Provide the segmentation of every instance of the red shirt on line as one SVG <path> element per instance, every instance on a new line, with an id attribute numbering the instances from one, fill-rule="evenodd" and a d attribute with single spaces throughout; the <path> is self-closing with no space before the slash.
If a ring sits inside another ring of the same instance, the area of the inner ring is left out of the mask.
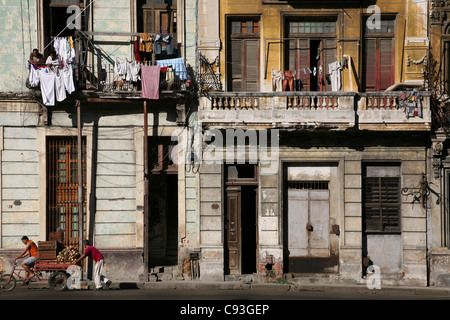
<path id="1" fill-rule="evenodd" d="M 103 256 L 95 247 L 91 246 L 87 246 L 85 250 L 85 254 L 90 257 L 96 262 L 97 262 L 103 259 Z"/>

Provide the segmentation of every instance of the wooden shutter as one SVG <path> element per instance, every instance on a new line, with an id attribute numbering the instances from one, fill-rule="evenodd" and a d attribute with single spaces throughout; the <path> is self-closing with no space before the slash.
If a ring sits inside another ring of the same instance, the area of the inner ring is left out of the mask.
<path id="1" fill-rule="evenodd" d="M 365 232 L 379 232 L 400 231 L 400 178 L 380 178 L 373 177 L 364 179 L 364 212 Z"/>
<path id="2" fill-rule="evenodd" d="M 231 80 L 230 78 L 231 91 L 242 91 L 242 76 L 243 78 L 242 71 L 242 40 L 238 39 L 239 40 L 231 40 L 231 46 L 229 64 L 229 68 L 231 71 Z"/>
<path id="3" fill-rule="evenodd" d="M 323 72 L 322 74 L 324 83 L 323 84 L 323 90 L 328 91 L 332 91 L 331 80 L 329 73 L 329 69 L 328 66 L 329 64 L 337 61 L 337 55 L 336 51 L 337 45 L 335 38 L 331 40 L 324 40 L 322 45 L 323 45 L 325 49 L 324 53 Z"/>
<path id="4" fill-rule="evenodd" d="M 245 64 L 245 91 L 255 92 L 258 91 L 259 59 L 259 51 L 258 40 L 246 40 Z"/>
<path id="5" fill-rule="evenodd" d="M 379 91 L 383 91 L 390 87 L 390 86 L 394 84 L 393 73 L 393 39 L 379 39 L 380 63 L 380 65 L 378 69 L 380 73 Z"/>
<path id="6" fill-rule="evenodd" d="M 311 76 L 308 70 L 310 63 L 310 41 L 307 39 L 298 40 L 297 63 L 298 69 L 293 69 L 300 73 L 300 91 L 310 91 L 311 83 Z"/>
<path id="7" fill-rule="evenodd" d="M 366 92 L 372 92 L 376 91 L 376 76 L 377 72 L 376 57 L 376 39 L 367 39 L 365 45 L 365 80 Z"/>

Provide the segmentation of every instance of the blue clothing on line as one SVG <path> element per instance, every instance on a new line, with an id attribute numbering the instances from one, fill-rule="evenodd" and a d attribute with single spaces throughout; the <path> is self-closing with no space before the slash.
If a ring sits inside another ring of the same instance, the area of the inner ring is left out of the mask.
<path id="1" fill-rule="evenodd" d="M 176 78 L 183 81 L 189 79 L 186 68 L 183 58 L 176 58 L 172 59 L 158 60 L 156 62 L 158 66 L 163 67 L 165 67 L 172 66 L 174 71 L 175 75 Z"/>

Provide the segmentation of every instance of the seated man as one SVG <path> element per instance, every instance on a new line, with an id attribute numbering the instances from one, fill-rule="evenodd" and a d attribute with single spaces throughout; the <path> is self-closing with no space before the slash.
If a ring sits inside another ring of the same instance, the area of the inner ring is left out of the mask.
<path id="1" fill-rule="evenodd" d="M 30 55 L 29 61 L 31 64 L 35 64 L 38 63 L 39 59 L 38 56 L 39 52 L 38 49 L 33 49 L 32 53 Z"/>
<path id="2" fill-rule="evenodd" d="M 56 51 L 53 50 L 50 54 L 50 55 L 47 59 L 45 63 L 49 68 L 53 70 L 54 68 L 58 68 L 59 64 L 58 55 L 57 57 Z"/>
<path id="3" fill-rule="evenodd" d="M 16 260 L 29 255 L 30 257 L 27 259 L 23 261 L 22 266 L 25 270 L 26 279 L 24 283 L 28 284 L 30 277 L 31 273 L 34 277 L 34 273 L 30 268 L 34 266 L 35 263 L 38 259 L 38 249 L 35 243 L 28 238 L 27 236 L 23 236 L 21 240 L 26 246 L 22 253 L 18 256 L 17 255 Z"/>

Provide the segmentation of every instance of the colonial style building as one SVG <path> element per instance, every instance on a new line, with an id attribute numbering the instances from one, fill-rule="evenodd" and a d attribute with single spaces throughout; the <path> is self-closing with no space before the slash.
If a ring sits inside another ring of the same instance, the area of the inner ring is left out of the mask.
<path id="1" fill-rule="evenodd" d="M 428 2 L 406 1 L 255 1 L 208 1 L 208 29 L 199 22 L 199 52 L 207 58 L 202 70 L 221 81 L 202 86 L 198 117 L 202 128 L 212 136 L 219 136 L 242 129 L 245 135 L 247 150 L 246 156 L 222 164 L 212 162 L 200 166 L 200 217 L 201 277 L 205 279 L 232 279 L 256 274 L 261 279 L 284 275 L 300 282 L 314 280 L 361 283 L 375 270 L 385 284 L 419 285 L 425 286 L 429 283 L 428 266 L 431 233 L 435 231 L 430 226 L 434 197 L 426 187 L 433 177 L 429 154 L 432 117 L 429 92 L 424 91 L 424 75 L 429 47 Z M 260 158 L 251 162 L 252 131 L 278 136 L 278 147 L 269 150 L 278 157 L 269 162 L 277 171 L 267 170 L 268 162 Z M 222 151 L 207 138 L 218 154 Z"/>
<path id="2" fill-rule="evenodd" d="M 195 10 L 194 1 L 45 1 L 37 1 L 10 3 L 1 7 L 0 18 L 3 31 L 0 40 L 3 58 L 0 85 L 0 146 L 1 153 L 0 272 L 10 271 L 14 258 L 22 247 L 21 238 L 24 234 L 37 243 L 57 237 L 66 245 L 79 246 L 82 239 L 89 239 L 104 253 L 111 279 L 130 281 L 155 279 L 162 270 L 159 266 L 166 266 L 166 278 L 184 274 L 180 268 L 190 252 L 178 254 L 190 243 L 186 239 L 186 214 L 192 206 L 187 186 L 189 173 L 174 160 L 183 157 L 183 149 L 177 146 L 187 144 L 190 108 L 195 107 L 194 93 L 195 45 Z M 34 47 L 43 54 L 45 59 L 32 66 L 28 61 Z M 58 57 L 47 66 L 47 58 L 54 49 Z M 145 67 L 155 73 L 145 81 Z M 143 91 L 157 87 L 152 92 Z"/>
<path id="3" fill-rule="evenodd" d="M 90 239 L 106 256 L 108 277 L 115 281 L 146 281 L 183 279 L 272 281 L 280 276 L 296 281 L 343 282 L 365 284 L 375 271 L 385 285 L 449 286 L 448 141 L 445 107 L 447 87 L 447 1 L 334 1 L 188 0 L 104 1 L 35 1 L 6 5 L 0 9 L 0 71 L 0 270 L 6 273 L 22 246 L 20 239 L 24 234 L 36 242 L 58 237 L 63 244 L 79 246 L 81 239 Z M 34 47 L 44 55 L 43 71 L 27 62 Z M 440 86 L 436 86 L 432 76 L 430 65 L 436 67 Z M 190 261 L 198 262 L 200 273 L 193 275 Z M 45 61 L 54 49 L 60 58 Z"/>

